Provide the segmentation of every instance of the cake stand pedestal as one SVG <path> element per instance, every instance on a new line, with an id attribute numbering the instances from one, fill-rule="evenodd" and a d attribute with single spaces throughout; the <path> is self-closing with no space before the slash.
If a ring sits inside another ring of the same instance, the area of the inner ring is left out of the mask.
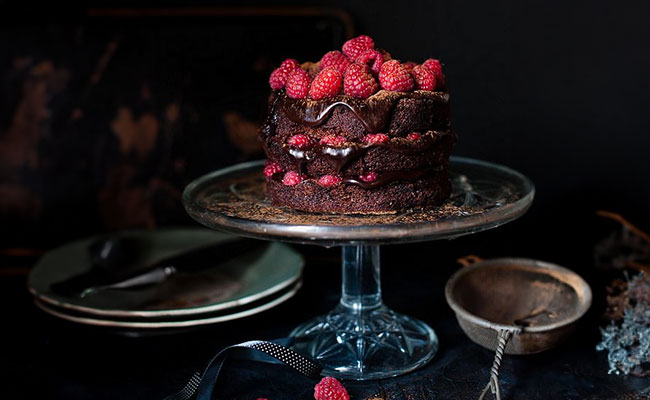
<path id="1" fill-rule="evenodd" d="M 433 330 L 425 323 L 390 310 L 382 303 L 380 283 L 380 245 L 452 238 L 493 228 L 513 220 L 525 213 L 533 200 L 534 185 L 524 176 L 506 167 L 470 159 L 452 157 L 450 164 L 453 192 L 448 202 L 433 210 L 377 215 L 341 215 L 306 213 L 272 205 L 265 197 L 265 181 L 262 173 L 263 161 L 243 163 L 208 174 L 192 182 L 184 191 L 183 200 L 187 211 L 197 221 L 208 227 L 249 237 L 326 246 L 342 246 L 342 295 L 339 305 L 328 314 L 297 327 L 290 335 L 295 339 L 294 350 L 312 358 L 324 366 L 324 374 L 341 378 L 358 380 L 377 379 L 400 375 L 424 365 L 434 356 L 438 348 L 438 340 Z"/>

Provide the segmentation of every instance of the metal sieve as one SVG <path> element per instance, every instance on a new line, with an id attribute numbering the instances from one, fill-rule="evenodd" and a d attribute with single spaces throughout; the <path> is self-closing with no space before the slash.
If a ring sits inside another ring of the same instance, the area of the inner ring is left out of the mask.
<path id="1" fill-rule="evenodd" d="M 446 300 L 455 313 L 460 326 L 472 341 L 486 348 L 496 351 L 490 381 L 482 393 L 480 399 L 490 390 L 500 399 L 498 374 L 503 354 L 533 354 L 553 348 L 567 338 L 573 331 L 579 318 L 583 316 L 591 305 L 592 295 L 589 285 L 578 275 L 569 269 L 553 264 L 537 260 L 517 258 L 503 258 L 483 260 L 473 255 L 459 260 L 465 267 L 456 272 L 447 282 L 445 290 Z"/>

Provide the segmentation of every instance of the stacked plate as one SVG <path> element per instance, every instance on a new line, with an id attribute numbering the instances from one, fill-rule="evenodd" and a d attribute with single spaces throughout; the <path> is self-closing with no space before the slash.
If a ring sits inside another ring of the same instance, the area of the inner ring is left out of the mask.
<path id="1" fill-rule="evenodd" d="M 128 231 L 119 234 L 119 241 L 139 244 L 136 254 L 129 260 L 113 258 L 119 262 L 131 264 L 129 269 L 136 271 L 135 278 L 152 275 L 146 271 L 156 270 L 167 271 L 173 266 L 173 273 L 146 284 L 134 284 L 133 276 L 126 280 L 127 284 L 99 285 L 76 291 L 58 289 L 82 282 L 99 268 L 97 258 L 110 251 L 110 246 L 97 246 L 107 242 L 106 237 L 94 237 L 69 244 L 49 252 L 39 261 L 30 274 L 29 287 L 38 307 L 57 317 L 80 323 L 117 328 L 138 329 L 158 329 L 187 327 L 221 322 L 246 317 L 269 309 L 291 298 L 300 287 L 303 262 L 301 256 L 284 244 L 255 241 L 204 229 L 167 229 L 152 231 Z M 186 255 L 198 252 L 212 256 L 202 260 L 200 266 L 175 265 Z M 92 251 L 99 248 L 99 254 Z"/>

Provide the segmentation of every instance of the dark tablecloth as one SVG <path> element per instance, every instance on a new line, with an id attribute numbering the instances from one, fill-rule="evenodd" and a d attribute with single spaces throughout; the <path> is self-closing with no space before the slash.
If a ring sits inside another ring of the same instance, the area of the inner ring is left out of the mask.
<path id="1" fill-rule="evenodd" d="M 443 286 L 456 267 L 455 258 L 471 253 L 485 257 L 520 256 L 539 258 L 564 265 L 581 273 L 593 287 L 594 305 L 577 332 L 568 342 L 549 352 L 531 356 L 506 356 L 501 371 L 502 390 L 506 399 L 596 399 L 635 398 L 650 385 L 649 380 L 607 374 L 606 354 L 596 352 L 595 347 L 600 338 L 598 328 L 604 303 L 604 285 L 610 277 L 592 268 L 592 237 L 588 236 L 571 243 L 527 235 L 535 226 L 517 222 L 501 229 L 451 241 L 382 247 L 384 301 L 392 309 L 426 321 L 437 331 L 441 348 L 432 362 L 424 368 L 404 376 L 380 381 L 345 382 L 354 400 L 360 400 L 375 396 L 399 400 L 476 398 L 488 380 L 493 353 L 474 344 L 462 333 L 444 299 Z M 201 328 L 156 335 L 136 335 L 77 325 L 50 317 L 35 307 L 26 288 L 24 275 L 5 275 L 0 277 L 3 312 L 0 398 L 97 399 L 158 399 L 180 388 L 195 370 L 201 370 L 212 356 L 225 346 L 253 339 L 271 339 L 286 336 L 297 324 L 331 309 L 338 301 L 340 285 L 340 250 L 303 246 L 296 246 L 306 257 L 304 286 L 294 298 L 272 310 L 244 319 Z M 283 366 L 241 361 L 228 362 L 216 387 L 219 398 L 250 400 L 263 397 L 273 400 L 313 398 L 313 382 Z"/>

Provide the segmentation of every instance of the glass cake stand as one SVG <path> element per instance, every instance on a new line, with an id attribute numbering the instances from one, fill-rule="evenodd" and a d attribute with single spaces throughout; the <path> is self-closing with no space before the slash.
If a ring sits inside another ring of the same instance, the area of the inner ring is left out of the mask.
<path id="1" fill-rule="evenodd" d="M 524 214 L 534 198 L 534 186 L 528 178 L 507 167 L 467 158 L 452 157 L 450 164 L 453 192 L 449 200 L 437 209 L 425 211 L 412 211 L 398 214 L 364 215 L 325 214 L 307 213 L 272 205 L 265 197 L 265 180 L 262 172 L 264 161 L 257 161 L 239 164 L 202 176 L 188 185 L 183 194 L 184 207 L 194 219 L 208 227 L 249 237 L 317 245 L 342 247 L 342 294 L 340 302 L 332 312 L 297 327 L 291 334 L 295 338 L 294 349 L 324 365 L 324 374 L 346 379 L 366 380 L 397 376 L 415 369 L 430 361 L 438 349 L 438 340 L 433 330 L 425 323 L 390 310 L 382 303 L 380 283 L 380 245 L 454 238 L 496 227 L 513 220 Z"/>

